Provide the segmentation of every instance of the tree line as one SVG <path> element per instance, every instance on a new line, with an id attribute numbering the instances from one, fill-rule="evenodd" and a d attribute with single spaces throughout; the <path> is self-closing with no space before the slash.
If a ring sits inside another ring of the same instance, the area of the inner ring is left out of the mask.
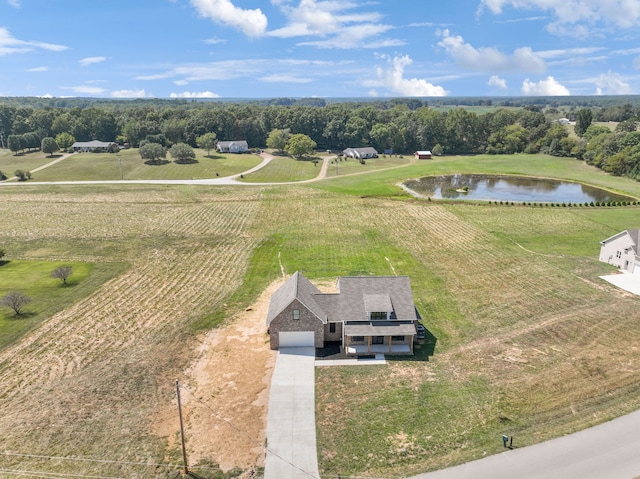
<path id="1" fill-rule="evenodd" d="M 72 141 L 114 141 L 136 147 L 147 141 L 168 148 L 179 143 L 198 147 L 198 139 L 208 133 L 215 133 L 218 140 L 246 140 L 251 147 L 265 147 L 270 134 L 275 130 L 307 135 L 320 150 L 341 150 L 348 147 L 372 146 L 380 151 L 392 150 L 398 154 L 427 149 L 443 154 L 480 154 L 545 153 L 558 156 L 574 156 L 614 173 L 638 178 L 634 136 L 618 141 L 618 133 L 608 140 L 605 147 L 590 146 L 593 135 L 570 136 L 566 128 L 551 120 L 565 114 L 575 119 L 581 111 L 591 111 L 593 121 L 636 122 L 640 116 L 640 107 L 629 103 L 613 103 L 603 107 L 562 110 L 558 106 L 527 104 L 523 106 L 490 108 L 482 114 L 465 108 L 435 109 L 420 99 L 400 99 L 372 102 L 287 101 L 275 99 L 263 102 L 191 102 L 162 100 L 123 102 L 88 102 L 86 107 L 45 106 L 40 108 L 30 105 L 0 104 L 0 132 L 11 139 L 11 150 L 20 142 L 21 149 L 40 148 L 44 138 L 55 138 L 61 150 Z M 605 142 L 601 137 L 596 144 Z"/>

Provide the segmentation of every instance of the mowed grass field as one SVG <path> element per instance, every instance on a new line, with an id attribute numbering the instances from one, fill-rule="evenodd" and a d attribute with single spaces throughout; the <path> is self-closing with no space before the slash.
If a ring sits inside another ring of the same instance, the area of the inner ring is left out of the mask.
<path id="1" fill-rule="evenodd" d="M 259 164 L 263 160 L 258 155 L 246 154 L 217 154 L 213 149 L 208 156 L 206 150 L 194 149 L 197 162 L 188 164 L 176 164 L 168 153 L 165 164 L 148 165 L 141 159 L 138 149 L 128 149 L 115 154 L 105 153 L 77 153 L 43 170 L 33 173 L 33 181 L 65 181 L 134 180 L 148 179 L 152 180 L 181 179 L 197 179 L 221 177 L 238 174 Z M 29 171 L 46 164 L 63 155 L 58 152 L 52 158 L 38 151 L 17 156 L 11 155 L 0 156 L 0 170 L 11 177 L 16 169 Z"/>
<path id="2" fill-rule="evenodd" d="M 333 282 L 339 275 L 409 274 L 416 303 L 430 334 L 414 358 L 390 361 L 386 366 L 317 368 L 316 385 L 319 460 L 322 474 L 399 477 L 446 466 L 502 451 L 501 434 L 514 435 L 517 447 L 579 430 L 640 407 L 640 330 L 637 326 L 640 298 L 621 292 L 597 277 L 614 270 L 598 261 L 599 241 L 625 228 L 638 228 L 639 208 L 538 208 L 461 203 L 440 203 L 413 199 L 394 185 L 401 180 L 435 173 L 502 172 L 576 179 L 640 197 L 640 183 L 608 176 L 575 160 L 520 155 L 444 158 L 368 174 L 345 176 L 311 184 L 245 187 L 59 186 L 0 188 L 0 201 L 5 209 L 0 244 L 14 261 L 70 261 L 131 266 L 82 298 L 54 314 L 26 336 L 0 351 L 0 431 L 0 450 L 47 456 L 67 456 L 118 461 L 113 463 L 79 462 L 0 455 L 0 467 L 115 477 L 171 477 L 175 469 L 157 466 L 180 458 L 175 439 L 153 433 L 160 410 L 173 401 L 173 381 L 198 355 L 197 333 L 212 328 L 248 306 L 265 287 L 282 274 L 302 270 L 312 281 Z M 228 385 L 202 385 L 214 398 L 216 389 Z M 257 450 L 265 445 L 256 437 Z"/>

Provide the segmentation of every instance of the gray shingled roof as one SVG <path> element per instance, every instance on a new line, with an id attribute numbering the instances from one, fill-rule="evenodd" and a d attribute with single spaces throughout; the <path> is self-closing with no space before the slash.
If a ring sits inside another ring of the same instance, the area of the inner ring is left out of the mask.
<path id="1" fill-rule="evenodd" d="M 267 318 L 267 325 L 296 298 L 324 322 L 354 321 L 368 321 L 368 312 L 390 312 L 392 320 L 409 320 L 414 321 L 419 319 L 414 304 L 410 285 L 409 276 L 386 276 L 342 277 L 338 279 L 338 293 L 322 293 L 300 273 L 297 272 L 275 292 L 271 298 Z"/>
<path id="2" fill-rule="evenodd" d="M 323 310 L 316 302 L 316 295 L 322 293 L 300 273 L 296 272 L 271 296 L 267 318 L 267 325 L 295 299 L 297 299 L 319 318 L 323 323 L 327 322 L 326 315 Z"/>
<path id="3" fill-rule="evenodd" d="M 635 245 L 634 249 L 637 254 L 639 252 L 640 240 L 640 229 L 633 229 L 631 230 L 625 230 L 610 237 L 600 242 L 603 246 L 606 242 L 607 243 L 620 238 L 626 235 L 629 235 Z"/>

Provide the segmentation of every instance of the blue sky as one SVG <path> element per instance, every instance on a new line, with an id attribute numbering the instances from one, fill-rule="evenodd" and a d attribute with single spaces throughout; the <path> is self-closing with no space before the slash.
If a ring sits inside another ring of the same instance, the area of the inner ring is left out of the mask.
<path id="1" fill-rule="evenodd" d="M 0 96 L 30 96 L 132 98 L 207 97 L 214 98 L 460 96 L 583 95 L 640 94 L 640 0 L 175 0 L 0 0 Z"/>

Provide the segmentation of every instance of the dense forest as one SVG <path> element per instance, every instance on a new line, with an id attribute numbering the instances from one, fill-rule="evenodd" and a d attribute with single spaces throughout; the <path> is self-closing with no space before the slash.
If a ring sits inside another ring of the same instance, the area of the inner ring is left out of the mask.
<path id="1" fill-rule="evenodd" d="M 55 138 L 61 149 L 76 141 L 115 141 L 137 147 L 143 139 L 166 147 L 183 142 L 195 147 L 197 138 L 209 132 L 215 133 L 218 140 L 246 140 L 251 147 L 264 147 L 269 133 L 274 130 L 284 130 L 309 136 L 321 150 L 341 150 L 347 147 L 372 146 L 381 151 L 391 149 L 399 154 L 428 149 L 437 154 L 480 154 L 544 153 L 557 156 L 571 156 L 594 165 L 610 173 L 640 180 L 640 133 L 637 128 L 640 117 L 640 97 L 594 97 L 524 98 L 476 98 L 360 100 L 292 99 L 201 101 L 151 99 L 126 101 L 79 98 L 0 98 L 0 137 L 4 146 L 16 151 L 40 148 L 43 138 Z M 562 116 L 576 121 L 575 136 L 559 121 Z M 592 124 L 596 122 L 615 122 L 615 128 Z"/>

